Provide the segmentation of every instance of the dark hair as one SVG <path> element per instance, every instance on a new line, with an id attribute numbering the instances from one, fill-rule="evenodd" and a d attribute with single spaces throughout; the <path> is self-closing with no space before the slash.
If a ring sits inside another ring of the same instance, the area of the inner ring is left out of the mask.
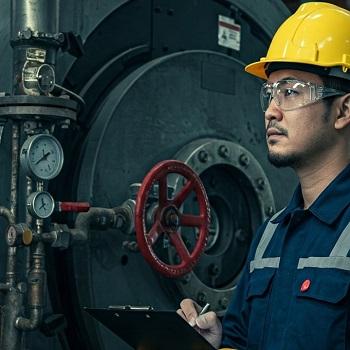
<path id="1" fill-rule="evenodd" d="M 320 79 L 321 78 L 324 85 L 324 86 L 338 90 L 345 92 L 343 93 L 345 94 L 350 92 L 350 81 L 342 78 L 334 77 L 330 76 L 320 75 Z M 334 101 L 338 96 L 331 96 L 323 99 L 323 101 L 328 111 L 331 107 Z"/>

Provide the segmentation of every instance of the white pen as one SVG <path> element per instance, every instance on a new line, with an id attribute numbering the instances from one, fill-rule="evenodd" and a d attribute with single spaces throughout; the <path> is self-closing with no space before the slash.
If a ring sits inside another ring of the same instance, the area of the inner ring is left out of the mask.
<path id="1" fill-rule="evenodd" d="M 207 304 L 203 307 L 198 316 L 203 315 L 207 310 L 208 312 L 208 310 L 210 306 L 210 304 L 209 303 L 205 303 Z"/>

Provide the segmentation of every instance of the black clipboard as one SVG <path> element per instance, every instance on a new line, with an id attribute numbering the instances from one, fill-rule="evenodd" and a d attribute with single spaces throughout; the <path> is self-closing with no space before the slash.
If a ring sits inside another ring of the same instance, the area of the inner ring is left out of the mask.
<path id="1" fill-rule="evenodd" d="M 174 311 L 156 311 L 149 307 L 118 306 L 120 307 L 98 308 L 84 308 L 87 312 L 136 350 L 215 350 L 215 348 L 210 344 L 192 327 Z"/>

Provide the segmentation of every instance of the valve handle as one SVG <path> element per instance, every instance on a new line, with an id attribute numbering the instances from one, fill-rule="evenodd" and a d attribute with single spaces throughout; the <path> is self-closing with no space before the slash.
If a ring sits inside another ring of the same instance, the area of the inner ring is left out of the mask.
<path id="1" fill-rule="evenodd" d="M 209 212 L 209 202 L 203 185 L 198 175 L 188 166 L 182 162 L 175 160 L 166 160 L 155 165 L 146 176 L 137 194 L 135 212 L 135 226 L 137 242 L 141 252 L 148 263 L 155 269 L 167 277 L 179 277 L 189 272 L 194 267 L 205 247 L 208 235 L 210 215 Z M 177 264 L 170 264 L 163 261 L 157 255 L 154 249 L 155 244 L 163 235 L 167 235 L 170 242 L 174 247 L 181 261 Z M 146 229 L 146 207 L 148 198 L 155 182 L 158 182 L 159 189 L 158 202 L 158 207 L 153 217 L 152 228 Z M 172 200 L 168 198 L 167 178 L 168 174 L 178 174 L 184 177 L 186 181 L 181 189 Z M 196 243 L 190 253 L 179 230 L 181 226 L 198 228 L 198 233 Z M 181 208 L 186 199 L 193 190 L 196 196 L 200 213 L 195 215 L 182 213 Z"/>
<path id="2" fill-rule="evenodd" d="M 89 211 L 90 207 L 91 207 L 89 202 L 57 202 L 56 205 L 57 210 L 60 212 L 85 212 Z"/>

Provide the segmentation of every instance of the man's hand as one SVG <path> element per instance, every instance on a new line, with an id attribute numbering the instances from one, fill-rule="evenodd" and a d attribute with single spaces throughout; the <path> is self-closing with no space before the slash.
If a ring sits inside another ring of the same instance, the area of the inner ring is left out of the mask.
<path id="1" fill-rule="evenodd" d="M 215 347 L 217 350 L 221 342 L 222 332 L 222 327 L 220 322 L 216 314 L 212 311 L 206 313 L 202 315 L 198 316 L 201 310 L 201 308 L 197 303 L 190 299 L 184 299 L 180 304 L 180 309 L 177 310 L 177 313 L 183 318 L 201 334 L 213 347 Z"/>

